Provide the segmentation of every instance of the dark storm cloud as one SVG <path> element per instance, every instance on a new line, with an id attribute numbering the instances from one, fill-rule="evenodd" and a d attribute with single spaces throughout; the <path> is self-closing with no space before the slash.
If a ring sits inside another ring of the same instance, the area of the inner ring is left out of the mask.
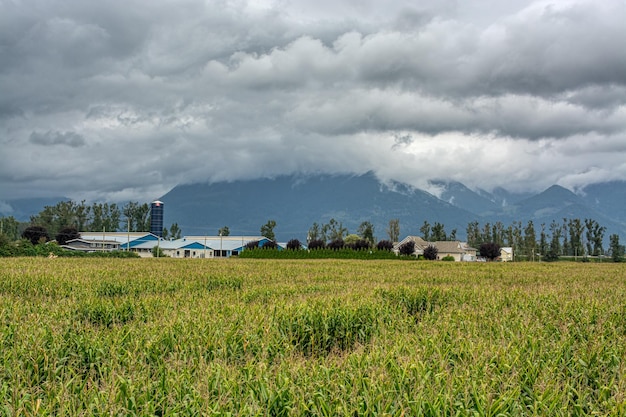
<path id="1" fill-rule="evenodd" d="M 190 0 L 147 3 L 136 0 L 96 3 L 73 0 L 1 1 L 0 6 L 0 142 L 0 188 L 8 195 L 28 194 L 28 189 L 58 191 L 88 198 L 153 198 L 179 182 L 247 178 L 297 172 L 377 172 L 381 177 L 401 179 L 417 185 L 427 184 L 428 176 L 455 179 L 485 188 L 501 185 L 540 188 L 555 182 L 573 187 L 604 178 L 625 178 L 626 106 L 626 53 L 620 44 L 626 39 L 625 6 L 621 1 L 453 1 L 356 1 Z M 501 166 L 497 177 L 479 167 Z M 111 173 L 105 177 L 88 175 L 95 170 Z M 62 160 L 72 159 L 71 169 Z M 29 168 L 36 164 L 38 175 Z"/>

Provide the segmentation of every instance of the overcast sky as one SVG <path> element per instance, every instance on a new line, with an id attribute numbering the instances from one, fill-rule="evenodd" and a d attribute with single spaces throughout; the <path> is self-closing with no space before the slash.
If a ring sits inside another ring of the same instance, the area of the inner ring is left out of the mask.
<path id="1" fill-rule="evenodd" d="M 18 197 L 65 196 L 78 200 L 146 201 L 160 196 L 179 183 L 255 178 L 297 173 L 361 173 L 372 170 L 382 179 L 396 179 L 426 189 L 428 179 L 458 180 L 471 187 L 538 191 L 556 183 L 572 189 L 596 182 L 626 178 L 626 3 L 622 0 L 539 1 L 501 0 L 446 1 L 228 0 L 210 1 L 188 0 L 162 1 L 0 0 L 0 201 Z"/>

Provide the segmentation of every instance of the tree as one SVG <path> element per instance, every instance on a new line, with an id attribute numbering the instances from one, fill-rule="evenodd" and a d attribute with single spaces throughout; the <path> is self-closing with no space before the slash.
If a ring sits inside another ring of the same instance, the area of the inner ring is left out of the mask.
<path id="1" fill-rule="evenodd" d="M 407 256 L 414 255 L 415 251 L 415 242 L 411 240 L 407 242 L 406 242 L 399 247 L 399 254 L 402 255 Z"/>
<path id="2" fill-rule="evenodd" d="M 547 241 L 547 237 L 545 229 L 545 223 L 542 223 L 541 226 L 540 238 L 539 243 L 539 252 L 542 257 L 546 255 L 549 249 L 549 246 Z"/>
<path id="3" fill-rule="evenodd" d="M 319 224 L 316 222 L 314 222 L 308 232 L 307 239 L 308 243 L 309 242 L 320 239 L 321 237 L 321 233 Z"/>
<path id="4" fill-rule="evenodd" d="M 530 259 L 534 261 L 534 258 L 536 250 L 536 233 L 534 227 L 533 221 L 529 220 L 525 229 L 524 230 L 524 246 L 526 250 L 527 259 Z"/>
<path id="5" fill-rule="evenodd" d="M 610 243 L 611 255 L 614 262 L 622 262 L 624 259 L 625 249 L 624 245 L 620 245 L 619 235 L 615 234 L 611 234 L 609 240 L 610 238 Z"/>
<path id="6" fill-rule="evenodd" d="M 146 203 L 141 205 L 136 202 L 129 202 L 123 207 L 122 211 L 127 220 L 126 229 L 132 232 L 145 232 L 150 230 L 150 206 Z"/>
<path id="7" fill-rule="evenodd" d="M 590 255 L 597 256 L 602 255 L 603 251 L 602 245 L 605 231 L 606 231 L 606 227 L 600 226 L 598 222 L 592 219 L 585 219 L 584 221 L 586 229 L 587 250 Z"/>
<path id="8" fill-rule="evenodd" d="M 571 219 L 568 221 L 568 225 L 570 240 L 571 251 L 574 256 L 584 256 L 584 248 L 583 244 L 582 239 L 584 228 L 583 224 L 580 219 L 576 218 L 577 219 Z"/>
<path id="9" fill-rule="evenodd" d="M 275 240 L 275 236 L 274 229 L 276 225 L 276 221 L 274 220 L 268 220 L 266 224 L 262 226 L 261 226 L 260 230 L 261 236 L 263 236 L 273 241 Z"/>
<path id="10" fill-rule="evenodd" d="M 44 226 L 34 225 L 26 228 L 22 234 L 22 238 L 29 240 L 33 245 L 35 245 L 43 242 L 44 243 L 49 240 L 49 235 L 47 230 Z"/>
<path id="11" fill-rule="evenodd" d="M 400 230 L 400 226 L 399 219 L 395 218 L 397 219 L 392 219 L 389 221 L 389 225 L 387 231 L 387 233 L 391 242 L 398 242 L 399 240 Z"/>
<path id="12" fill-rule="evenodd" d="M 222 226 L 218 231 L 218 236 L 228 236 L 230 235 L 230 231 L 228 226 Z"/>
<path id="13" fill-rule="evenodd" d="M 550 247 L 549 251 L 558 257 L 562 252 L 561 239 L 563 231 L 562 227 L 560 224 L 553 220 L 550 225 L 551 239 Z"/>
<path id="14" fill-rule="evenodd" d="M 55 239 L 59 245 L 65 245 L 69 241 L 75 239 L 80 238 L 80 235 L 78 231 L 75 227 L 65 227 L 59 231 L 55 237 Z"/>
<path id="15" fill-rule="evenodd" d="M 94 203 L 91 207 L 91 224 L 84 229 L 78 224 L 78 230 L 99 231 L 105 230 L 108 231 L 119 231 L 121 215 L 121 211 L 116 204 L 98 203 Z"/>
<path id="16" fill-rule="evenodd" d="M 430 260 L 435 260 L 437 259 L 438 251 L 437 247 L 433 245 L 428 245 L 424 250 L 424 251 L 423 255 L 425 259 Z"/>
<path id="17" fill-rule="evenodd" d="M 357 241 L 361 240 L 361 237 L 359 235 L 355 234 L 349 234 L 343 239 L 346 246 L 348 246 L 352 247 Z"/>
<path id="18" fill-rule="evenodd" d="M 178 239 L 180 239 L 182 236 L 182 231 L 177 223 L 173 223 L 170 228 L 169 233 L 170 237 L 175 240 Z"/>
<path id="19" fill-rule="evenodd" d="M 20 236 L 19 230 L 20 222 L 16 220 L 13 216 L 6 217 L 0 218 L 0 233 L 7 237 L 11 241 L 16 241 Z"/>
<path id="20" fill-rule="evenodd" d="M 357 230 L 357 233 L 360 238 L 367 241 L 371 244 L 373 245 L 375 241 L 374 230 L 374 226 L 371 222 L 367 221 L 363 221 L 359 226 Z"/>
<path id="21" fill-rule="evenodd" d="M 393 242 L 392 242 L 389 240 L 382 240 L 377 243 L 377 249 L 381 251 L 391 251 L 393 248 Z"/>
<path id="22" fill-rule="evenodd" d="M 287 246 L 286 246 L 288 250 L 300 250 L 301 248 L 301 244 L 299 240 L 297 239 L 292 239 L 287 242 Z"/>
<path id="23" fill-rule="evenodd" d="M 428 241 L 430 240 L 430 236 L 431 226 L 428 221 L 425 220 L 423 224 L 420 228 L 420 232 L 422 233 L 422 236 L 421 236 L 423 240 Z"/>
<path id="24" fill-rule="evenodd" d="M 327 229 L 328 233 L 328 237 L 331 241 L 335 241 L 342 240 L 343 242 L 343 237 L 348 234 L 348 229 L 343 226 L 342 222 L 339 222 L 332 218 L 329 221 Z"/>
<path id="25" fill-rule="evenodd" d="M 477 220 L 472 222 L 468 223 L 466 230 L 467 236 L 467 240 L 470 247 L 478 247 L 482 242 L 479 224 Z"/>
<path id="26" fill-rule="evenodd" d="M 500 249 L 501 249 L 499 245 L 493 242 L 486 242 L 480 245 L 480 255 L 491 261 L 492 261 L 500 257 Z"/>
<path id="27" fill-rule="evenodd" d="M 432 228 L 430 237 L 432 241 L 445 241 L 447 240 L 447 236 L 445 230 L 445 226 L 439 222 L 435 222 L 435 223 Z"/>

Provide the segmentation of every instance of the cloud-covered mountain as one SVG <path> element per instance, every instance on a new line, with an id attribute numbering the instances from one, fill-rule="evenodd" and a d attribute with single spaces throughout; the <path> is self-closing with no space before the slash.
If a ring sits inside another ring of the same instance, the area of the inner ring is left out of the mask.
<path id="1" fill-rule="evenodd" d="M 476 220 L 481 223 L 501 221 L 506 225 L 514 221 L 533 221 L 537 230 L 543 222 L 548 226 L 553 220 L 561 222 L 563 218 L 592 218 L 607 228 L 607 234 L 614 233 L 626 234 L 626 223 L 617 215 L 611 215 L 612 205 L 618 205 L 620 198 L 614 194 L 607 207 L 603 207 L 599 199 L 606 194 L 600 186 L 590 189 L 586 197 L 582 197 L 562 187 L 555 185 L 536 195 L 528 196 L 497 190 L 495 195 L 483 190 L 474 191 L 460 183 L 430 182 L 437 196 L 398 182 L 382 184 L 372 173 L 358 176 L 341 175 L 283 176 L 271 179 L 179 185 L 160 198 L 165 204 L 165 224 L 177 222 L 185 234 L 216 234 L 219 227 L 228 226 L 233 234 L 258 234 L 261 225 L 272 219 L 277 221 L 276 234 L 279 239 L 286 240 L 294 237 L 304 239 L 313 222 L 326 223 L 332 218 L 343 223 L 351 232 L 355 232 L 362 220 L 374 223 L 377 238 L 385 239 L 389 219 L 400 218 L 401 234 L 420 234 L 419 229 L 424 221 L 444 223 L 449 234 L 455 228 L 460 239 L 465 237 L 467 223 Z M 625 194 L 621 194 L 622 206 Z"/>

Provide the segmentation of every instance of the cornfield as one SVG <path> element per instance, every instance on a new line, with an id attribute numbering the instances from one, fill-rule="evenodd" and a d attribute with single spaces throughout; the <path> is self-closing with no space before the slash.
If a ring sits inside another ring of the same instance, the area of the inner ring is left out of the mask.
<path id="1" fill-rule="evenodd" d="M 72 259 L 18 258 L 0 260 L 0 415 L 128 415 L 363 416 L 626 415 L 626 264 L 539 263 L 491 264 L 340 260 L 279 260 Z"/>

